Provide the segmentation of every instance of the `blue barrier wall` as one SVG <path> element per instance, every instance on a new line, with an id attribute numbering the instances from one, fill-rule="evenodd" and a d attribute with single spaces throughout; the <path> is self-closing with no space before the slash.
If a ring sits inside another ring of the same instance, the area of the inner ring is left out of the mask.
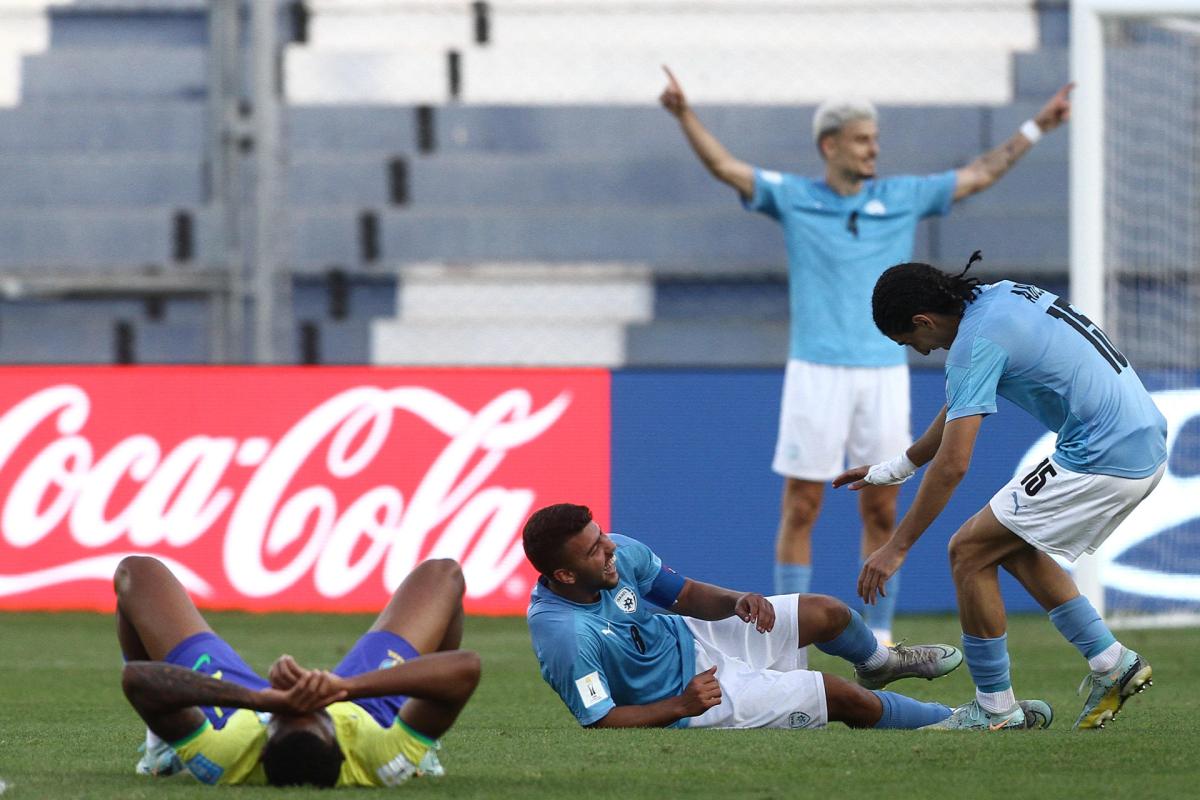
<path id="1" fill-rule="evenodd" d="M 609 529 L 641 539 L 653 547 L 668 564 L 690 577 L 744 590 L 771 592 L 774 545 L 782 480 L 769 469 L 775 441 L 782 370 L 617 371 L 612 378 L 612 520 L 601 520 Z M 946 558 L 946 543 L 960 524 L 979 509 L 1013 473 L 1022 455 L 1045 430 L 1024 412 L 1002 400 L 999 413 L 983 424 L 969 475 L 937 522 L 926 532 L 905 563 L 899 606 L 901 612 L 953 611 L 957 606 Z M 860 529 L 854 498 L 847 490 L 829 490 L 813 537 L 814 575 L 812 590 L 853 602 L 859 566 Z M 944 402 L 944 378 L 941 369 L 912 370 L 913 428 L 922 431 Z M 1038 606 L 1005 574 L 1002 579 L 1009 611 L 1035 610 Z M 901 512 L 910 504 L 918 482 L 912 481 L 902 489 Z"/>

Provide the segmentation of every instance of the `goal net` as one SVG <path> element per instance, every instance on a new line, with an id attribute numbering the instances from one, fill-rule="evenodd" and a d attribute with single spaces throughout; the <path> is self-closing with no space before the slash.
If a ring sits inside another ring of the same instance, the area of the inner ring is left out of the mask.
<path id="1" fill-rule="evenodd" d="M 1157 489 L 1078 572 L 1082 588 L 1115 624 L 1200 624 L 1200 0 L 1185 2 L 1078 0 L 1073 5 L 1072 70 L 1080 90 L 1072 127 L 1072 299 L 1081 308 L 1100 309 L 1104 327 L 1138 371 L 1168 420 L 1169 467 Z"/>

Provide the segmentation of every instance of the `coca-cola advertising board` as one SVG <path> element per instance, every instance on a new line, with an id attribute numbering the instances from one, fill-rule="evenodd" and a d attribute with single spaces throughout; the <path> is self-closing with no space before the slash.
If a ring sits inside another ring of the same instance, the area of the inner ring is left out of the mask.
<path id="1" fill-rule="evenodd" d="M 603 370 L 492 370 L 345 368 L 28 367 L 0 369 L 0 609 L 113 609 L 111 577 L 116 564 L 129 553 L 152 554 L 167 563 L 202 608 L 268 611 L 377 611 L 412 568 L 424 558 L 454 557 L 465 569 L 468 613 L 523 614 L 535 574 L 524 559 L 519 532 L 529 513 L 544 504 L 563 501 L 587 503 L 602 520 L 610 513 L 610 374 Z"/>

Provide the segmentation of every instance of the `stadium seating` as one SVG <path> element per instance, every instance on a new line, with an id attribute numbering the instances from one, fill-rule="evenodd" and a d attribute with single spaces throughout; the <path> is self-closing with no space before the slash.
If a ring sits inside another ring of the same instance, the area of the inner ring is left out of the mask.
<path id="1" fill-rule="evenodd" d="M 676 66 L 707 125 L 739 156 L 758 165 L 810 174 L 821 169 L 808 129 L 814 101 L 836 86 L 809 74 L 819 45 L 835 64 L 838 50 L 886 34 L 905 58 L 892 62 L 885 46 L 857 68 L 899 79 L 885 84 L 842 69 L 848 87 L 879 87 L 884 173 L 927 172 L 958 166 L 1012 133 L 1067 76 L 1062 4 L 1011 0 L 943 16 L 957 32 L 956 51 L 904 67 L 931 24 L 904 2 L 811 3 L 798 19 L 791 3 L 769 0 L 739 16 L 726 4 L 697 0 L 672 26 L 663 22 L 670 3 L 644 0 L 634 21 L 573 0 L 490 3 L 486 19 L 469 3 L 414 0 L 404 3 L 309 0 L 305 19 L 279 0 L 287 85 L 284 261 L 294 273 L 293 317 L 318 331 L 321 361 L 396 362 L 403 354 L 384 352 L 395 323 L 381 321 L 371 335 L 372 317 L 405 310 L 403 278 L 414 263 L 645 264 L 653 298 L 652 316 L 613 315 L 626 332 L 617 352 L 623 364 L 780 363 L 787 316 L 781 235 L 771 221 L 741 211 L 731 191 L 712 180 L 689 152 L 675 124 L 656 104 L 663 59 Z M 0 266 L 17 275 L 39 270 L 114 275 L 150 267 L 189 274 L 218 264 L 207 162 L 207 20 L 203 0 L 24 0 L 0 11 Z M 1001 184 L 919 229 L 916 257 L 957 264 L 973 249 L 984 249 L 988 268 L 1053 281 L 1066 272 L 1066 135 L 1049 136 Z M 60 316 L 19 311 L 34 300 L 0 305 L 0 361 L 36 360 L 50 345 L 28 349 L 52 321 L 79 319 L 109 332 L 72 351 L 79 360 L 112 360 L 112 326 L 130 315 L 147 331 L 137 337 L 137 359 L 204 361 L 210 316 L 182 312 L 170 325 L 146 319 L 137 304 L 96 297 Z M 769 29 L 762 47 L 715 48 L 709 22 L 720 11 L 724 41 L 745 28 Z M 875 8 L 874 23 L 830 33 L 831 13 L 867 14 Z M 805 69 L 781 58 L 788 45 L 807 50 Z M 288 356 L 301 357 L 300 334 L 291 332 Z M 458 89 L 451 82 L 449 51 L 457 52 Z M 349 312 L 330 297 L 349 292 Z M 884 29 L 879 10 L 899 15 Z M 18 319 L 28 336 L 9 336 Z M 958 84 L 930 83 L 951 73 Z"/>

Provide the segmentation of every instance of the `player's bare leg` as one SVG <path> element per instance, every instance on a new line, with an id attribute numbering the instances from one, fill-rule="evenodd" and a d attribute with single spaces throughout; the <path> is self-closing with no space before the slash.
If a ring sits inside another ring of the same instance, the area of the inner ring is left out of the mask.
<path id="1" fill-rule="evenodd" d="M 427 679 L 438 682 L 436 687 L 423 686 L 422 696 L 414 696 L 402 706 L 400 718 L 417 731 L 436 739 L 451 727 L 477 685 L 480 675 L 480 661 L 474 653 L 456 652 L 461 642 L 464 616 L 462 600 L 465 593 L 465 582 L 460 565 L 452 559 L 437 559 L 422 562 L 404 579 L 371 627 L 371 631 L 385 630 L 403 637 L 422 655 L 443 651 L 455 656 L 437 674 Z M 418 767 L 423 774 L 442 774 L 435 750 L 431 749 Z"/>
<path id="2" fill-rule="evenodd" d="M 120 562 L 114 574 L 114 588 L 117 598 L 116 622 L 119 645 L 126 660 L 162 660 L 177 645 L 194 634 L 212 631 L 191 600 L 183 586 L 164 564 L 152 557 L 130 556 Z M 135 768 L 138 774 L 165 776 L 183 771 L 183 764 L 168 745 L 148 729 L 142 756 Z"/>
<path id="3" fill-rule="evenodd" d="M 871 554 L 887 543 L 893 532 L 896 520 L 896 510 L 900 485 L 890 486 L 867 486 L 858 492 L 859 510 L 863 525 L 861 554 L 864 561 Z M 892 629 L 897 597 L 900 585 L 900 577 L 898 572 L 884 584 L 886 594 L 864 609 L 864 618 L 880 640 L 889 646 L 893 641 Z"/>
<path id="4" fill-rule="evenodd" d="M 131 556 L 121 560 L 114 574 L 114 588 L 117 598 L 117 632 L 123 655 L 130 660 L 161 660 L 178 644 L 191 635 L 213 631 L 195 606 L 184 587 L 163 563 L 153 557 Z"/>
<path id="5" fill-rule="evenodd" d="M 779 526 L 776 545 L 776 571 L 775 594 L 808 593 L 811 573 L 811 534 L 822 505 L 824 483 L 817 481 L 807 481 L 789 477 L 784 482 Z"/>
<path id="6" fill-rule="evenodd" d="M 1006 616 L 998 581 L 998 565 L 1025 549 L 1026 543 L 1002 526 L 987 506 L 965 523 L 951 539 L 949 547 L 951 570 L 957 593 L 965 656 L 976 690 L 975 700 L 959 708 L 937 727 L 947 729 L 967 729 L 998 730 L 1025 729 L 1031 726 L 1012 689 L 1006 638 Z M 1035 708 L 1036 716 L 1046 718 L 1042 727 L 1048 726 L 1053 715 L 1048 706 L 1040 701 L 1026 701 Z"/>
<path id="7" fill-rule="evenodd" d="M 422 562 L 409 574 L 395 591 L 386 606 L 371 626 L 370 631 L 386 630 L 403 637 L 420 653 L 425 654 L 438 651 L 458 649 L 461 642 L 464 616 L 462 602 L 465 591 L 465 581 L 459 564 L 451 559 L 436 559 Z"/>
<path id="8" fill-rule="evenodd" d="M 1074 727 L 1085 729 L 1102 728 L 1119 713 L 1128 699 L 1152 685 L 1152 668 L 1142 656 L 1120 644 L 1107 628 L 1087 599 L 1081 596 L 1071 576 L 1050 556 L 1028 545 L 1003 562 L 1004 568 L 1014 575 L 1047 612 L 1058 629 L 1088 659 L 1091 672 L 1084 680 L 1079 690 L 1088 692 L 1083 708 Z"/>

